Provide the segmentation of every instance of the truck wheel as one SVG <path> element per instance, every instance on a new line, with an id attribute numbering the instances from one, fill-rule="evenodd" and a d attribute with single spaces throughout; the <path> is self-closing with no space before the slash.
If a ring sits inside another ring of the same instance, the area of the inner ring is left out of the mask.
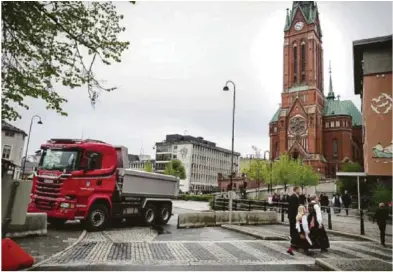
<path id="1" fill-rule="evenodd" d="M 171 210 L 170 205 L 162 205 L 159 209 L 159 211 L 157 215 L 156 221 L 158 224 L 165 225 L 170 220 L 171 216 Z"/>
<path id="2" fill-rule="evenodd" d="M 143 222 L 144 224 L 149 226 L 153 224 L 156 218 L 156 208 L 154 205 L 150 204 L 147 204 L 143 211 Z"/>
<path id="3" fill-rule="evenodd" d="M 89 213 L 87 218 L 85 221 L 85 226 L 86 230 L 94 232 L 95 231 L 99 231 L 103 230 L 106 226 L 108 219 L 108 209 L 105 205 L 101 204 L 95 204 L 90 208 Z"/>
<path id="4" fill-rule="evenodd" d="M 60 227 L 64 225 L 67 220 L 63 219 L 55 218 L 47 218 L 48 223 L 52 226 L 55 227 Z"/>

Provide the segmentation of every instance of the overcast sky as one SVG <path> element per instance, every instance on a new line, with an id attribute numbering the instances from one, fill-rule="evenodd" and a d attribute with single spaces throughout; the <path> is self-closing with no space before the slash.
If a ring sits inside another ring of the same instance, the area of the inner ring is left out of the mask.
<path id="1" fill-rule="evenodd" d="M 70 116 L 64 118 L 51 111 L 46 111 L 44 103 L 32 100 L 29 111 L 21 111 L 22 119 L 12 124 L 28 132 L 31 116 L 37 114 L 42 117 L 44 125 L 34 125 L 30 141 L 29 154 L 38 149 L 40 145 L 50 138 L 68 137 L 73 138 L 93 138 L 128 147 L 130 153 L 139 154 L 142 146 L 145 154 L 154 154 L 153 143 L 164 140 L 166 134 L 186 132 L 194 136 L 201 136 L 208 140 L 216 142 L 218 146 L 231 149 L 232 93 L 221 91 L 227 79 L 233 80 L 237 86 L 235 140 L 235 150 L 245 155 L 253 152 L 251 146 L 255 145 L 264 151 L 269 149 L 268 123 L 279 105 L 282 90 L 283 56 L 283 31 L 287 7 L 292 8 L 292 2 L 138 2 L 135 6 L 122 1 L 117 4 L 125 18 L 123 22 L 128 29 L 124 35 L 131 43 L 130 49 L 123 55 L 122 63 L 107 67 L 98 66 L 95 70 L 98 77 L 120 88 L 112 93 L 102 93 L 94 110 L 90 105 L 86 87 L 73 91 L 58 86 L 56 90 L 70 101 L 64 107 Z M 351 99 L 360 109 L 360 98 L 353 94 L 353 74 L 352 41 L 360 39 L 392 34 L 392 2 L 318 2 L 324 47 L 325 91 L 328 85 L 328 64 L 331 59 L 334 91 L 344 99 Z"/>

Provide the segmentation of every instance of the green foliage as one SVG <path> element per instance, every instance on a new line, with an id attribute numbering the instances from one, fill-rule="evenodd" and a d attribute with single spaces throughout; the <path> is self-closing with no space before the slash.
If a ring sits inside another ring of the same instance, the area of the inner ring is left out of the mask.
<path id="1" fill-rule="evenodd" d="M 272 169 L 272 171 L 273 183 L 279 185 L 284 185 L 285 189 L 287 185 L 296 182 L 295 169 L 295 163 L 290 158 L 287 154 L 283 154 L 278 161 L 274 162 Z"/>
<path id="2" fill-rule="evenodd" d="M 144 167 L 144 171 L 147 172 L 151 172 L 149 173 L 153 172 L 153 167 L 151 163 L 152 162 L 146 162 Z"/>
<path id="3" fill-rule="evenodd" d="M 342 195 L 347 189 L 349 194 L 356 194 L 357 196 L 357 178 L 355 177 L 339 177 L 337 184 L 337 189 Z M 360 164 L 356 162 L 347 162 L 341 167 L 340 171 L 345 172 L 361 172 L 362 168 Z M 360 182 L 361 189 L 361 193 L 367 190 L 367 186 L 364 182 Z"/>
<path id="4" fill-rule="evenodd" d="M 293 161 L 294 165 L 293 166 L 295 170 L 294 171 L 294 179 L 292 183 L 293 185 L 297 185 L 301 187 L 302 189 L 306 186 L 314 186 L 318 185 L 319 179 L 318 175 L 314 172 L 312 166 L 302 164 L 301 160 L 298 160 L 294 162 Z"/>
<path id="5" fill-rule="evenodd" d="M 391 201 L 392 201 L 392 188 L 391 186 L 387 186 L 382 184 L 378 184 L 373 193 L 371 206 L 378 206 L 378 204 L 382 202 L 386 204 L 387 203 Z"/>
<path id="6" fill-rule="evenodd" d="M 186 172 L 184 167 L 181 161 L 176 159 L 174 160 L 172 160 L 166 167 L 164 171 L 164 174 L 174 176 L 180 179 L 186 179 Z"/>
<path id="7" fill-rule="evenodd" d="M 194 201 L 208 202 L 212 199 L 214 199 L 214 196 L 209 194 L 201 195 L 182 194 L 181 194 L 176 197 L 177 200 Z"/>
<path id="8" fill-rule="evenodd" d="M 96 78 L 93 72 L 93 64 L 97 59 L 106 65 L 110 65 L 114 62 L 120 62 L 122 53 L 128 48 L 130 42 L 118 40 L 120 33 L 126 30 L 120 25 L 120 21 L 124 16 L 117 13 L 116 8 L 112 2 L 48 1 L 4 1 L 1 3 L 2 13 L 2 120 L 15 120 L 21 117 L 18 111 L 17 106 L 29 109 L 24 99 L 28 97 L 45 100 L 48 109 L 54 110 L 63 116 L 68 114 L 62 110 L 62 104 L 68 101 L 53 90 L 54 84 L 60 84 L 71 89 L 82 86 L 87 85 L 90 99 L 93 107 L 100 91 L 114 91 L 115 87 L 107 88 L 103 87 Z M 81 56 L 85 51 L 88 55 Z"/>

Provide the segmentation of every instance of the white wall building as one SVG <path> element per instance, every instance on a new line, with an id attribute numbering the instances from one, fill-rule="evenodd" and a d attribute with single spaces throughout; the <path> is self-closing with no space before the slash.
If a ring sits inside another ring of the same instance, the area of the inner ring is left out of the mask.
<path id="1" fill-rule="evenodd" d="M 186 179 L 180 181 L 180 190 L 184 192 L 193 191 L 193 192 L 202 191 L 208 191 L 218 186 L 217 181 L 218 172 L 225 176 L 229 176 L 231 168 L 231 150 L 229 150 L 217 147 L 215 143 L 204 140 L 202 137 L 196 137 L 185 135 L 176 135 L 167 135 L 165 141 L 156 144 L 156 172 L 163 173 L 167 164 L 173 159 L 181 160 L 186 170 Z M 235 173 L 239 173 L 239 163 L 240 153 L 234 153 L 234 164 L 233 168 Z"/>
<path id="2" fill-rule="evenodd" d="M 24 147 L 25 143 L 25 139 L 27 135 L 24 131 L 2 120 L 2 135 L 1 139 L 2 149 L 2 159 L 10 161 L 19 167 L 16 168 L 14 178 L 19 178 L 21 170 L 21 165 Z"/>

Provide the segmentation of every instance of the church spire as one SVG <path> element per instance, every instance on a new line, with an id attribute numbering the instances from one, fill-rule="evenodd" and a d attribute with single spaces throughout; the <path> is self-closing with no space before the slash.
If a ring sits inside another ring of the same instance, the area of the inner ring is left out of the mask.
<path id="1" fill-rule="evenodd" d="M 329 78 L 330 76 L 329 81 L 329 92 L 327 98 L 329 100 L 333 100 L 335 99 L 335 95 L 333 89 L 332 81 L 332 77 L 331 72 L 332 74 L 331 67 L 331 61 L 329 61 Z"/>
<path id="2" fill-rule="evenodd" d="M 289 8 L 286 9 L 287 12 L 286 17 L 285 28 L 290 27 L 290 20 L 291 22 L 289 14 Z"/>

